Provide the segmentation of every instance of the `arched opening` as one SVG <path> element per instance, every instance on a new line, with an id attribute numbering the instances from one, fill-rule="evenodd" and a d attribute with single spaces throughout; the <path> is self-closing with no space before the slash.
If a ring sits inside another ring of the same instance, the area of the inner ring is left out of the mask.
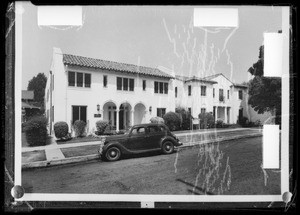
<path id="1" fill-rule="evenodd" d="M 117 118 L 116 113 L 117 115 L 116 107 L 117 107 L 115 103 L 110 101 L 111 102 L 106 102 L 103 106 L 103 119 L 109 122 L 109 123 L 111 127 L 111 129 L 116 129 Z"/>
<path id="2" fill-rule="evenodd" d="M 133 119 L 132 118 L 132 109 L 130 104 L 126 102 L 127 103 L 122 103 L 119 108 L 119 130 L 123 130 L 128 128 L 132 123 Z"/>
<path id="3" fill-rule="evenodd" d="M 134 125 L 144 123 L 146 123 L 145 120 L 146 107 L 141 103 L 139 103 L 135 105 L 134 110 Z"/>

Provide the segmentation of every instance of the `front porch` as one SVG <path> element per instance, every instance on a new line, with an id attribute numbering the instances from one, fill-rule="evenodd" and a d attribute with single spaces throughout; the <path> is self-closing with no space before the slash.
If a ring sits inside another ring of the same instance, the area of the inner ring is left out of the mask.
<path id="1" fill-rule="evenodd" d="M 223 106 L 213 106 L 213 115 L 215 119 L 215 121 L 221 120 L 225 123 L 227 124 L 231 124 L 232 122 L 231 117 L 232 113 L 231 115 L 232 108 L 231 107 Z"/>

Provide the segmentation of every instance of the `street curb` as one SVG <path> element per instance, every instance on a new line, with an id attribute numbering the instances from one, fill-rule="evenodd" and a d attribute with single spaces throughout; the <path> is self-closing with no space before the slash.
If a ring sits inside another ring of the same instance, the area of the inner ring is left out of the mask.
<path id="1" fill-rule="evenodd" d="M 66 158 L 58 160 L 46 161 L 41 161 L 29 163 L 22 164 L 22 169 L 27 169 L 41 167 L 55 166 L 58 165 L 74 163 L 92 160 L 97 159 L 99 158 L 99 154 L 92 154 L 94 155 L 81 156 Z M 188 144 L 181 146 L 177 148 L 184 148 L 211 143 L 220 142 L 231 140 L 241 139 L 246 138 L 257 137 L 262 136 L 262 133 L 255 133 L 257 134 L 242 135 L 224 138 L 219 138 L 211 140 L 202 141 L 200 144 L 192 142 Z"/>

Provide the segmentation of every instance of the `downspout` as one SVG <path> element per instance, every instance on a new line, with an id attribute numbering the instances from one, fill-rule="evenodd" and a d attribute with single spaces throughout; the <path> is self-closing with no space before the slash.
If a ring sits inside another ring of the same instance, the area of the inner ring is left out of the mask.
<path id="1" fill-rule="evenodd" d="M 50 93 L 50 112 L 49 110 L 50 114 L 50 136 L 52 133 L 52 120 L 53 120 L 52 116 L 53 112 L 52 114 L 53 111 L 52 106 L 52 71 L 50 71 L 50 85 L 49 83 L 50 87 L 49 85 L 50 91 L 49 89 Z"/>

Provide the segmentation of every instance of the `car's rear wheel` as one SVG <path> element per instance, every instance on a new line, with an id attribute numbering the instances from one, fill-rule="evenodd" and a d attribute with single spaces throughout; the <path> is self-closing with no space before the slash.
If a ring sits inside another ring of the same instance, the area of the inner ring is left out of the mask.
<path id="1" fill-rule="evenodd" d="M 165 154 L 169 154 L 173 153 L 174 149 L 174 147 L 173 143 L 169 141 L 165 141 L 162 145 L 162 152 Z"/>
<path id="2" fill-rule="evenodd" d="M 105 154 L 105 158 L 109 161 L 117 161 L 121 156 L 121 150 L 120 152 L 119 148 L 115 147 L 112 147 L 108 149 Z"/>

